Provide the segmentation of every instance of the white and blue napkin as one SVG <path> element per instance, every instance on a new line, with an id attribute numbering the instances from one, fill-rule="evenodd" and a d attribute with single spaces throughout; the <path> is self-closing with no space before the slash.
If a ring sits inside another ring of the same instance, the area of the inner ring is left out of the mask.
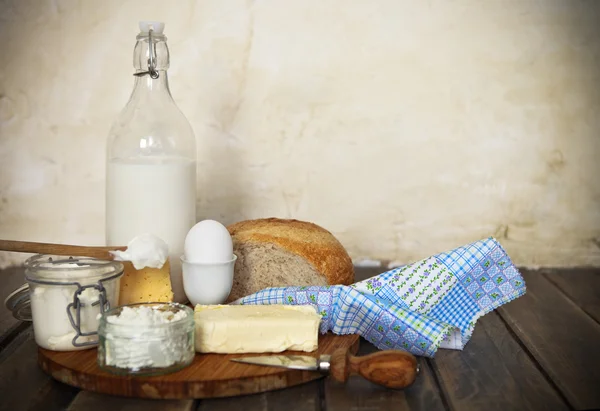
<path id="1" fill-rule="evenodd" d="M 286 304 L 297 305 L 306 304 L 315 306 L 322 317 L 320 328 L 321 333 L 330 331 L 336 334 L 358 334 L 381 349 L 401 349 L 420 356 L 433 357 L 439 347 L 462 350 L 471 337 L 476 322 L 479 317 L 524 294 L 526 289 L 524 280 L 502 247 L 495 239 L 490 237 L 386 272 L 366 280 L 350 285 L 269 288 L 237 300 L 231 304 Z"/>

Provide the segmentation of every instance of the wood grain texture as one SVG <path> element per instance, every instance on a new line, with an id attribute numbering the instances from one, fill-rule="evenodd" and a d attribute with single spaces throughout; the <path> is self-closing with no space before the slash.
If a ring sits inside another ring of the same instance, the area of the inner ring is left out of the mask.
<path id="1" fill-rule="evenodd" d="M 565 410 L 569 408 L 524 351 L 496 313 L 490 313 L 478 320 L 473 336 L 462 351 L 452 350 L 441 350 L 437 352 L 432 364 L 451 409 L 456 410 L 522 410 L 526 409 L 555 410 Z"/>
<path id="2" fill-rule="evenodd" d="M 597 322 L 600 323 L 600 269 L 578 269 L 576 270 L 541 270 L 540 272 L 551 282 L 559 288 L 577 305 Z"/>
<path id="3" fill-rule="evenodd" d="M 210 399 L 201 400 L 197 410 L 200 411 L 226 411 L 233 410 L 256 411 L 277 411 L 281 410 L 290 411 L 321 411 L 319 391 L 323 380 L 317 380 L 281 390 L 277 390 L 264 393 L 230 398 Z"/>
<path id="4" fill-rule="evenodd" d="M 363 410 L 374 411 L 383 411 L 392 410 L 396 411 L 417 410 L 440 411 L 445 409 L 439 389 L 434 380 L 433 373 L 425 358 L 418 358 L 420 372 L 413 385 L 401 390 L 393 390 L 383 388 L 357 376 L 351 376 L 345 384 L 337 382 L 332 379 L 323 380 L 324 390 L 325 410 L 330 411 Z M 376 347 L 367 341 L 361 338 L 360 349 L 357 355 L 364 355 L 378 351 Z"/>
<path id="5" fill-rule="evenodd" d="M 64 411 L 78 394 L 79 389 L 62 383 L 50 378 L 47 384 L 44 385 L 34 396 L 28 406 L 28 411 Z"/>
<path id="6" fill-rule="evenodd" d="M 325 383 L 325 410 L 330 411 L 363 410 L 376 411 L 385 411 L 389 410 L 400 411 L 411 410 L 404 391 L 387 389 L 376 385 L 358 376 L 351 376 L 346 383 L 342 383 L 329 379 Z"/>
<path id="7" fill-rule="evenodd" d="M 0 271 L 0 303 L 4 304 L 4 301 L 6 297 L 16 289 L 25 283 L 24 273 L 24 269 L 20 267 L 14 267 L 6 269 Z M 17 327 L 20 322 L 13 317 L 11 312 L 5 309 L 3 304 L 0 308 L 0 346 L 2 346 L 2 341 L 7 338 L 8 338 L 14 328 Z"/>
<path id="8" fill-rule="evenodd" d="M 41 368 L 56 379 L 67 384 L 87 390 L 106 394 L 140 398 L 171 399 L 204 398 L 225 397 L 263 392 L 292 386 L 323 377 L 319 373 L 236 363 L 228 360 L 232 358 L 251 355 L 249 354 L 228 355 L 212 354 L 197 354 L 192 364 L 180 371 L 162 376 L 150 377 L 123 377 L 110 374 L 99 369 L 96 362 L 97 349 L 72 352 L 54 352 L 39 348 L 38 362 Z M 330 354 L 337 349 L 346 349 L 356 353 L 359 337 L 355 335 L 340 336 L 329 333 L 319 336 L 319 349 L 312 353 L 288 352 L 286 353 L 316 356 L 323 354 Z"/>
<path id="9" fill-rule="evenodd" d="M 256 411 L 268 411 L 267 396 L 270 393 L 261 393 L 259 394 L 253 394 L 242 396 L 226 398 L 206 399 L 201 399 L 197 411 L 226 411 L 233 410 Z"/>
<path id="10" fill-rule="evenodd" d="M 0 411 L 36 410 L 53 411 L 63 410 L 75 395 L 74 389 L 63 389 L 47 375 L 40 370 L 36 363 L 36 354 L 37 346 L 34 342 L 32 328 L 18 335 L 6 348 L 0 355 Z"/>
<path id="11" fill-rule="evenodd" d="M 358 375 L 369 381 L 387 388 L 396 389 L 406 388 L 412 384 L 416 378 L 418 369 L 417 360 L 413 355 L 405 351 L 395 350 L 389 350 L 374 352 L 366 355 L 358 356 L 351 355 L 347 350 L 335 350 L 331 357 L 331 365 L 330 374 L 333 379 L 340 382 L 345 382 L 350 375 Z"/>
<path id="12" fill-rule="evenodd" d="M 108 410 L 113 411 L 192 411 L 196 409 L 196 405 L 194 400 L 155 400 L 131 398 L 126 398 L 99 394 L 87 391 L 81 391 L 66 410 L 69 411 L 104 411 Z"/>
<path id="13" fill-rule="evenodd" d="M 589 409 L 600 408 L 600 392 L 598 388 L 600 379 L 600 325 L 586 314 L 543 276 L 538 273 L 523 272 L 528 294 L 498 309 L 501 315 L 554 382 L 575 409 Z"/>

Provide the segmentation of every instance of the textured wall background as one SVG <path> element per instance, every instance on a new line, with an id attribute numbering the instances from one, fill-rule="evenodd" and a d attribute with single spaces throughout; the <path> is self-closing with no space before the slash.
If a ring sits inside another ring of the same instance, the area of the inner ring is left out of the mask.
<path id="1" fill-rule="evenodd" d="M 126 102 L 133 85 L 132 51 L 138 19 L 164 19 L 172 57 L 170 80 L 174 98 L 191 122 L 199 140 L 199 218 L 215 218 L 225 223 L 266 215 L 312 220 L 335 233 L 355 259 L 368 258 L 407 262 L 495 234 L 518 264 L 562 266 L 600 263 L 600 2 L 543 0 L 371 1 L 318 0 L 196 1 L 70 1 L 2 0 L 0 28 L 0 238 L 102 245 L 104 237 L 104 147 L 110 124 Z M 15 262 L 24 256 L 0 254 L 0 263 Z"/>

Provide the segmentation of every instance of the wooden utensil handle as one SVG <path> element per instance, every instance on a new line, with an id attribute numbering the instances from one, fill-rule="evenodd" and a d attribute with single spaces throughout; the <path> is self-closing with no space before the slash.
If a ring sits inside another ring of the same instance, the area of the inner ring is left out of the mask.
<path id="1" fill-rule="evenodd" d="M 331 357 L 330 374 L 336 381 L 345 382 L 351 374 L 357 374 L 374 383 L 388 388 L 399 389 L 409 387 L 414 381 L 418 373 L 418 366 L 417 359 L 411 354 L 407 352 L 399 350 L 388 350 L 380 351 L 363 356 L 354 356 L 347 351 L 341 350 L 336 350 Z"/>
<path id="2" fill-rule="evenodd" d="M 26 253 L 60 255 L 71 256 L 83 256 L 104 259 L 113 259 L 109 252 L 109 251 L 120 250 L 125 250 L 126 247 L 94 247 L 70 245 L 45 243 L 6 240 L 0 240 L 0 251 L 22 252 Z"/>

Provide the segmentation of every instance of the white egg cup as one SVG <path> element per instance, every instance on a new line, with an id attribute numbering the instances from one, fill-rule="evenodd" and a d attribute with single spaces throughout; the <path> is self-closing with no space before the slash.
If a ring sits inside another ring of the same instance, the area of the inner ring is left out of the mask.
<path id="1" fill-rule="evenodd" d="M 234 254 L 232 259 L 228 261 L 215 263 L 188 262 L 183 255 L 180 257 L 182 264 L 183 284 L 185 293 L 191 304 L 195 305 L 199 304 L 203 305 L 222 304 L 225 302 L 231 291 L 233 283 L 234 269 L 237 256 Z"/>

